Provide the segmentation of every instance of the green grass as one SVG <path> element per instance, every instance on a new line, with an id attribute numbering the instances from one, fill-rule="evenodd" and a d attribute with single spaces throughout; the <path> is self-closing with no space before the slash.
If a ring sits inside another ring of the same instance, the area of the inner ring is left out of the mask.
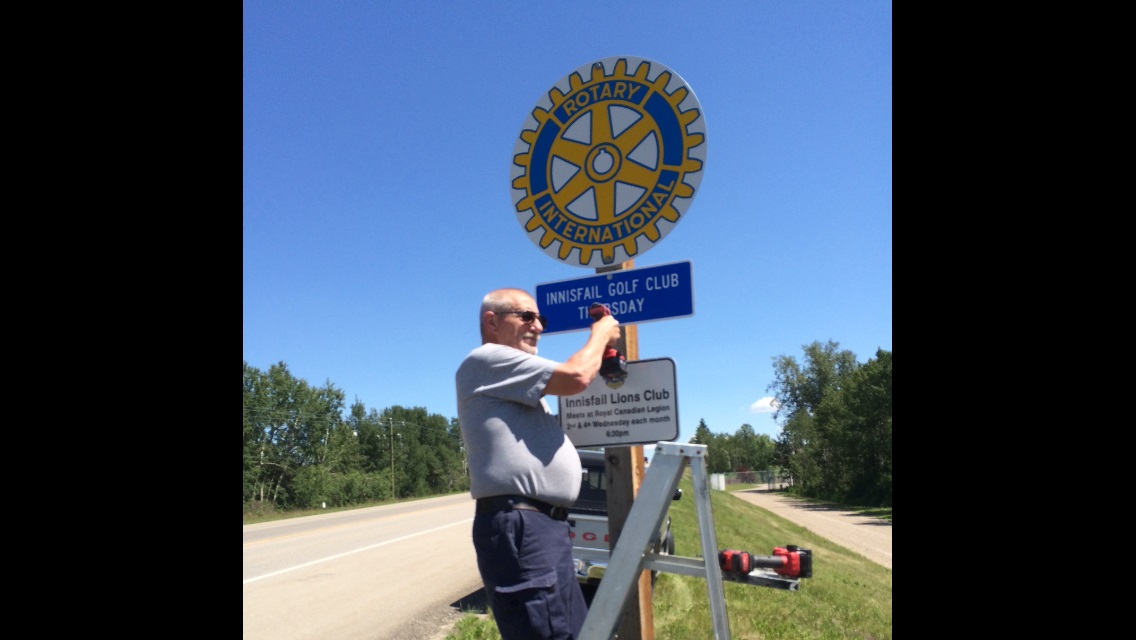
<path id="1" fill-rule="evenodd" d="M 398 500 L 375 501 L 367 503 L 354 504 L 346 506 L 296 510 L 278 510 L 270 505 L 266 508 L 260 508 L 256 505 L 246 505 L 243 515 L 243 525 L 253 524 L 344 511 L 401 503 L 438 497 L 446 494 L 438 494 Z"/>
<path id="2" fill-rule="evenodd" d="M 875 517 L 891 522 L 892 518 L 892 507 L 869 507 L 854 505 L 848 505 L 799 496 L 786 491 L 785 494 L 790 495 L 795 499 L 817 504 L 830 506 L 849 511 L 854 511 L 866 516 Z M 753 484 L 745 484 L 739 483 L 727 485 L 727 491 L 732 492 L 753 489 L 765 489 L 769 486 L 765 483 Z"/>
<path id="3" fill-rule="evenodd" d="M 445 637 L 465 640 L 500 640 L 501 637 L 491 617 L 488 618 L 474 614 L 468 614 L 457 621 L 451 633 Z"/>
<path id="4" fill-rule="evenodd" d="M 348 506 L 311 509 L 289 510 L 280 510 L 270 507 L 266 509 L 245 510 L 243 516 L 243 524 L 246 525 L 329 513 L 341 511 L 345 511 L 388 504 L 393 504 L 397 501 L 386 501 L 352 505 Z"/>
<path id="5" fill-rule="evenodd" d="M 800 580 L 800 589 L 794 592 L 729 582 L 723 584 L 731 638 L 736 640 L 759 639 L 858 639 L 881 640 L 892 638 L 892 572 L 860 555 L 817 536 L 799 526 L 725 492 L 710 491 L 717 548 L 744 550 L 756 555 L 771 555 L 774 548 L 792 544 L 812 552 L 814 577 Z M 665 573 L 659 573 L 652 602 L 655 638 L 714 638 L 707 587 L 704 578 Z M 684 498 L 671 504 L 670 511 L 678 556 L 701 557 L 701 542 L 689 468 L 678 485 L 684 490 Z M 445 640 L 501 640 L 491 617 L 466 614 Z M 841 507 L 891 520 L 891 509 Z"/>

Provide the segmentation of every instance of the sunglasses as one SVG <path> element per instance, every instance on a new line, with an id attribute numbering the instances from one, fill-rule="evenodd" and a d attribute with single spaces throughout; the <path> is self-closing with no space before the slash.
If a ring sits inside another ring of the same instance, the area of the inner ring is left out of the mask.
<path id="1" fill-rule="evenodd" d="M 547 321 L 545 316 L 530 310 L 520 311 L 522 310 L 510 310 L 508 311 L 502 311 L 498 313 L 507 314 L 515 314 L 521 317 L 522 321 L 526 323 L 531 323 L 535 320 L 539 319 L 543 327 L 548 327 Z"/>

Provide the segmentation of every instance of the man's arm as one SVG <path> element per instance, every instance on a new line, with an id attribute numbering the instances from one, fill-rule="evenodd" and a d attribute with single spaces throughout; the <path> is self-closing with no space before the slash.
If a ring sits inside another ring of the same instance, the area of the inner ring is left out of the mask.
<path id="1" fill-rule="evenodd" d="M 560 396 L 573 395 L 583 392 L 598 374 L 602 361 L 603 354 L 607 347 L 617 344 L 620 336 L 618 320 L 609 315 L 601 318 L 591 325 L 591 332 L 585 345 L 565 361 L 557 366 L 544 390 L 544 395 L 556 395 Z"/>

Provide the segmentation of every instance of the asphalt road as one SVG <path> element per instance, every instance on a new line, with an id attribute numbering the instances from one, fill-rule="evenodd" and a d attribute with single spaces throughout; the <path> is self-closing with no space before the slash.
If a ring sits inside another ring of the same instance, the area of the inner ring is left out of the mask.
<path id="1" fill-rule="evenodd" d="M 243 557 L 243 640 L 423 640 L 436 637 L 439 628 L 462 615 L 463 602 L 476 602 L 482 591 L 470 538 L 474 504 L 468 493 L 390 505 L 244 526 Z"/>

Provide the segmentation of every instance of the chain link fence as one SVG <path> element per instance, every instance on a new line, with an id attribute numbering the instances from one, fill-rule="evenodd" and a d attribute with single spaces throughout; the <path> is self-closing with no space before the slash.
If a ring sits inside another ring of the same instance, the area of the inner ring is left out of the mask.
<path id="1" fill-rule="evenodd" d="M 778 490 L 792 486 L 792 479 L 787 472 L 777 469 L 761 470 L 715 474 L 722 477 L 723 489 L 729 490 L 730 485 L 763 485 L 770 490 Z"/>

